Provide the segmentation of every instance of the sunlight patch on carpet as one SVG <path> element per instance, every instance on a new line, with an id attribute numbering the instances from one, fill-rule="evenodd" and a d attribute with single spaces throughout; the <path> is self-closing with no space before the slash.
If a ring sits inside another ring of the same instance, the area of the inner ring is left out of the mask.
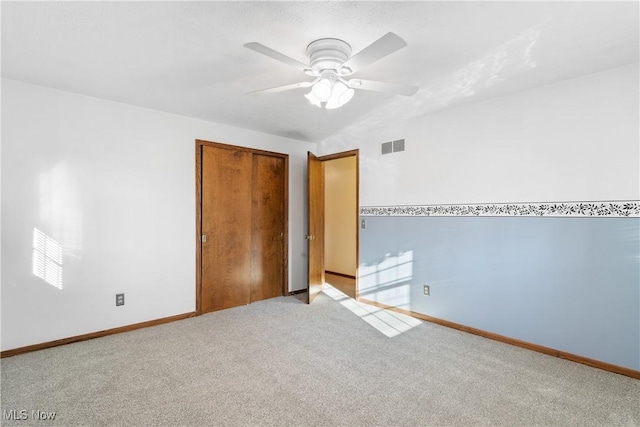
<path id="1" fill-rule="evenodd" d="M 337 289 L 329 284 L 325 283 L 323 291 L 326 295 L 335 300 L 340 302 L 341 304 L 384 335 L 390 338 L 397 336 L 421 324 L 422 321 L 406 315 L 367 304 L 357 301 Z"/>

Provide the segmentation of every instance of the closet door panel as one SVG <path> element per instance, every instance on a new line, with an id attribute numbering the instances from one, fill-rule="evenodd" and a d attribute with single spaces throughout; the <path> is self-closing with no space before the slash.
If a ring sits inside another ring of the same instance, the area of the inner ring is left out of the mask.
<path id="1" fill-rule="evenodd" d="M 285 194 L 285 160 L 281 157 L 254 154 L 253 159 L 252 224 L 252 248 L 251 252 L 252 260 L 251 302 L 283 295 L 284 278 Z"/>
<path id="2" fill-rule="evenodd" d="M 202 290 L 201 304 L 202 312 L 208 312 L 250 303 L 252 275 L 252 220 L 251 216 L 252 192 L 252 154 L 246 151 L 203 146 L 202 159 L 202 234 L 206 236 L 206 241 L 202 243 Z"/>

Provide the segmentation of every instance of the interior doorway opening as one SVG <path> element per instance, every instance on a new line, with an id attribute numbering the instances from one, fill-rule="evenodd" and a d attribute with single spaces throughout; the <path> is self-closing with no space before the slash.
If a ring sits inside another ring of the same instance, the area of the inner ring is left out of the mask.
<path id="1" fill-rule="evenodd" d="M 355 281 L 357 269 L 356 255 L 357 251 L 357 219 L 354 220 L 354 212 L 357 213 L 356 190 L 356 156 L 349 156 L 334 159 L 324 162 L 325 182 L 324 188 L 325 194 L 325 246 L 324 250 L 325 268 L 325 281 L 352 298 L 356 299 Z"/>
<path id="2" fill-rule="evenodd" d="M 307 236 L 309 252 L 309 282 L 308 287 L 309 303 L 320 292 L 326 281 L 352 298 L 357 298 L 357 283 L 359 259 L 359 174 L 358 149 L 345 152 L 318 157 L 309 152 L 309 235 Z"/>

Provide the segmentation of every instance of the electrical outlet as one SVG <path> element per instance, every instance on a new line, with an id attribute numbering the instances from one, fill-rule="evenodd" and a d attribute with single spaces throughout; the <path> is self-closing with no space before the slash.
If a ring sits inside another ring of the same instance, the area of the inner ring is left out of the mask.
<path id="1" fill-rule="evenodd" d="M 122 294 L 116 294 L 116 306 L 121 306 L 125 304 L 124 293 L 120 293 Z"/>
<path id="2" fill-rule="evenodd" d="M 430 286 L 428 285 L 423 285 L 423 291 L 425 296 L 430 296 Z"/>

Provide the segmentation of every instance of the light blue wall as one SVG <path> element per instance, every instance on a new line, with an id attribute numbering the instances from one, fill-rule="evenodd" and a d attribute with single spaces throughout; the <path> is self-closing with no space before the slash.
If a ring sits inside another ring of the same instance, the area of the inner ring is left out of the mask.
<path id="1" fill-rule="evenodd" d="M 631 369 L 640 370 L 640 218 L 494 217 L 397 217 L 365 216 L 367 229 L 360 229 L 360 297 L 404 308 L 412 311 Z M 423 283 L 430 286 L 431 296 L 423 296 Z"/>

